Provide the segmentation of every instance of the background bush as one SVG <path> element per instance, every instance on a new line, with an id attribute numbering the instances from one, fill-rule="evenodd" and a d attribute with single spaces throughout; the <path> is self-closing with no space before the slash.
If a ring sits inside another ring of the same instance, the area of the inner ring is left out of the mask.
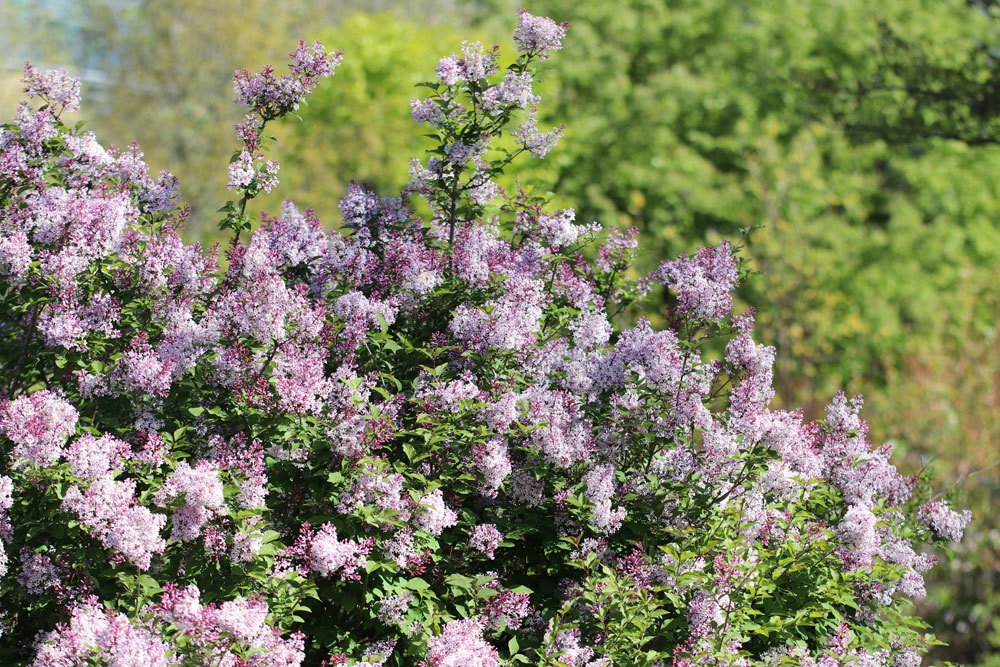
<path id="1" fill-rule="evenodd" d="M 986 3 L 734 3 L 704 0 L 696 2 L 541 3 L 530 9 L 570 21 L 574 34 L 562 59 L 552 63 L 547 91 L 558 99 L 550 120 L 567 123 L 568 142 L 533 172 L 584 220 L 639 227 L 647 250 L 639 265 L 649 268 L 665 257 L 756 225 L 744 251 L 762 273 L 740 296 L 758 309 L 761 329 L 778 347 L 778 400 L 819 414 L 817 398 L 841 387 L 867 394 L 875 441 L 893 439 L 916 471 L 932 458 L 941 488 L 959 480 L 978 516 L 948 589 L 924 611 L 953 627 L 951 658 L 973 661 L 988 649 L 997 605 L 997 469 L 973 475 L 997 460 L 995 271 L 998 242 L 995 172 L 994 9 Z M 279 147 L 290 154 L 280 175 L 328 220 L 336 219 L 336 204 L 351 177 L 388 188 L 402 186 L 406 172 L 386 155 L 419 152 L 420 138 L 400 131 L 408 121 L 406 83 L 417 80 L 457 32 L 504 43 L 502 20 L 512 6 L 425 4 L 371 18 L 360 5 L 333 17 L 304 2 L 284 10 L 243 4 L 239 11 L 207 11 L 197 3 L 134 3 L 123 13 L 97 1 L 73 6 L 41 3 L 12 13 L 10 42 L 40 25 L 44 33 L 18 47 L 23 54 L 102 73 L 92 85 L 106 111 L 92 125 L 116 144 L 139 138 L 154 166 L 194 175 L 182 192 L 194 206 L 188 233 L 210 239 L 225 186 L 218 164 L 229 154 L 228 125 L 236 122 L 226 83 L 233 68 L 281 58 L 289 36 L 320 37 L 356 53 L 342 68 L 340 85 L 323 90 L 301 113 L 308 122 L 282 130 Z M 310 175 L 321 169 L 336 186 L 312 191 Z M 663 312 L 655 302 L 646 313 L 655 319 Z"/>

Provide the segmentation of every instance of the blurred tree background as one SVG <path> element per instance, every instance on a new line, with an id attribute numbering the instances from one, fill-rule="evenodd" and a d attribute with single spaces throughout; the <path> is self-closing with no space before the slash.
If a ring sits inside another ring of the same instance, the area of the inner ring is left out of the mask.
<path id="1" fill-rule="evenodd" d="M 874 441 L 891 440 L 911 473 L 929 465 L 937 488 L 955 493 L 977 516 L 952 562 L 935 575 L 923 611 L 947 644 L 935 658 L 1000 667 L 1000 409 L 1000 187 L 1000 7 L 987 0 L 618 0 L 534 0 L 527 9 L 570 22 L 570 37 L 542 87 L 549 123 L 566 123 L 566 140 L 529 175 L 555 193 L 556 203 L 576 207 L 580 220 L 641 230 L 646 268 L 707 241 L 738 237 L 750 227 L 745 251 L 762 274 L 746 287 L 741 298 L 758 309 L 761 337 L 778 347 L 779 403 L 803 405 L 815 417 L 835 390 L 865 393 Z M 7 116 L 16 108 L 22 60 L 71 69 L 84 77 L 84 117 L 105 144 L 141 143 L 152 166 L 177 173 L 191 211 L 187 237 L 215 241 L 216 208 L 226 199 L 225 172 L 239 111 L 231 102 L 233 69 L 283 63 L 295 39 L 318 40 L 346 52 L 344 65 L 301 111 L 303 122 L 278 127 L 281 187 L 259 206 L 274 211 L 285 194 L 314 209 L 329 226 L 338 224 L 337 203 L 352 178 L 389 192 L 406 183 L 408 157 L 422 152 L 421 130 L 409 119 L 409 102 L 441 57 L 455 50 L 463 37 L 506 44 L 517 5 L 513 0 L 359 0 L 331 3 L 315 0 L 0 0 L 0 105 Z"/>

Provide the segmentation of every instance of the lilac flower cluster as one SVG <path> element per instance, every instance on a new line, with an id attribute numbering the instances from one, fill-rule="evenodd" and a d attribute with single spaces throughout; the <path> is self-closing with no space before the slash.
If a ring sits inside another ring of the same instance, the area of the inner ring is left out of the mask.
<path id="1" fill-rule="evenodd" d="M 73 406 L 52 391 L 44 390 L 0 405 L 0 430 L 14 446 L 11 456 L 15 464 L 30 463 L 46 465 L 57 459 L 62 453 L 62 447 L 70 436 L 74 434 L 79 415 Z"/>
<path id="2" fill-rule="evenodd" d="M 461 55 L 453 54 L 442 59 L 437 68 L 437 74 L 440 81 L 447 86 L 452 86 L 461 82 L 473 82 L 485 79 L 495 73 L 497 68 L 497 48 L 487 51 L 480 42 L 463 42 L 461 49 Z"/>
<path id="3" fill-rule="evenodd" d="M 716 320 L 726 316 L 732 308 L 732 292 L 738 281 L 738 268 L 730 245 L 726 241 L 716 248 L 702 248 L 691 258 L 682 257 L 677 260 L 665 262 L 660 268 L 658 273 L 659 279 L 676 291 L 681 311 L 699 319 Z"/>
<path id="4" fill-rule="evenodd" d="M 266 119 L 278 118 L 298 108 L 300 104 L 322 79 L 331 76 L 342 61 L 342 51 L 327 53 L 319 41 L 310 46 L 301 40 L 295 50 L 290 53 L 289 74 L 276 76 L 273 67 L 267 65 L 260 73 L 252 74 L 246 70 L 237 70 L 234 76 L 235 101 Z"/>
<path id="5" fill-rule="evenodd" d="M 497 667 L 501 664 L 496 650 L 483 639 L 483 627 L 482 622 L 474 619 L 450 621 L 443 628 L 441 634 L 432 637 L 428 643 L 428 652 L 424 662 L 429 667 L 449 667 L 461 665 L 469 667 Z"/>
<path id="6" fill-rule="evenodd" d="M 514 33 L 514 41 L 519 51 L 536 54 L 542 58 L 547 58 L 552 52 L 562 48 L 562 41 L 565 37 L 567 32 L 567 25 L 563 23 L 557 23 L 550 18 L 532 15 L 522 8 L 519 12 L 519 21 Z"/>
<path id="7" fill-rule="evenodd" d="M 175 653 L 188 653 L 197 661 L 209 656 L 219 664 L 248 665 L 263 667 L 299 666 L 304 658 L 304 642 L 302 636 L 295 634 L 286 638 L 267 622 L 271 609 L 260 597 L 239 597 L 220 603 L 201 604 L 199 587 L 193 585 L 182 587 L 167 584 L 159 602 L 146 608 L 151 621 L 166 636 L 168 626 L 175 647 L 179 638 L 183 638 L 180 649 L 174 648 Z M 242 656 L 251 655 L 253 661 L 245 662 Z"/>
<path id="8" fill-rule="evenodd" d="M 97 659 L 109 665 L 147 665 L 151 667 L 166 667 L 181 664 L 168 654 L 168 644 L 149 630 L 135 624 L 124 614 L 112 612 L 102 607 L 94 600 L 90 600 L 73 609 L 69 621 L 42 637 L 32 667 L 60 667 L 92 664 Z"/>
<path id="9" fill-rule="evenodd" d="M 24 92 L 29 95 L 34 95 L 42 97 L 53 103 L 58 104 L 66 111 L 78 111 L 80 100 L 80 82 L 79 78 L 71 76 L 64 70 L 54 70 L 40 71 L 27 61 L 24 66 L 23 75 Z"/>
<path id="10" fill-rule="evenodd" d="M 480 524 L 472 527 L 471 531 L 471 535 L 469 543 L 472 548 L 482 553 L 487 559 L 492 560 L 495 556 L 495 551 L 503 539 L 503 534 L 492 524 Z"/>

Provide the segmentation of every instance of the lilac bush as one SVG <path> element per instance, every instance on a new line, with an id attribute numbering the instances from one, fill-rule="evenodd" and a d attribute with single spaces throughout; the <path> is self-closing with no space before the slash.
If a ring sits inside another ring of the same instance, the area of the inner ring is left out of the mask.
<path id="1" fill-rule="evenodd" d="M 890 448 L 869 445 L 859 399 L 835 396 L 823 421 L 808 424 L 800 413 L 771 410 L 773 349 L 753 340 L 753 312 L 734 313 L 733 293 L 748 272 L 729 242 L 665 263 L 648 277 L 635 275 L 636 235 L 579 223 L 571 210 L 550 210 L 544 195 L 501 187 L 501 176 L 519 157 L 545 158 L 562 132 L 537 126 L 537 65 L 560 50 L 567 26 L 521 11 L 515 33 L 516 59 L 502 70 L 500 49 L 470 42 L 442 62 L 411 111 L 437 142 L 427 159 L 412 161 L 410 185 L 397 197 L 382 197 L 355 183 L 341 201 L 342 226 L 333 232 L 289 201 L 254 225 L 247 202 L 277 185 L 278 163 L 265 158 L 267 125 L 291 112 L 339 64 L 342 54 L 299 43 L 286 74 L 236 72 L 235 99 L 247 109 L 227 178 L 237 196 L 221 209 L 232 242 L 211 250 L 182 243 L 176 178 L 150 174 L 137 147 L 111 151 L 62 116 L 79 104 L 79 82 L 64 73 L 25 69 L 25 89 L 38 103 L 24 103 L 0 135 L 0 363 L 3 398 L 0 407 L 0 648 L 5 663 L 37 667 L 173 665 L 277 666 L 358 664 L 487 667 L 498 665 L 916 665 L 933 637 L 907 612 L 935 558 L 926 547 L 958 540 L 968 519 L 892 466 Z M 624 328 L 617 316 L 659 284 L 672 295 L 663 331 L 643 320 Z"/>

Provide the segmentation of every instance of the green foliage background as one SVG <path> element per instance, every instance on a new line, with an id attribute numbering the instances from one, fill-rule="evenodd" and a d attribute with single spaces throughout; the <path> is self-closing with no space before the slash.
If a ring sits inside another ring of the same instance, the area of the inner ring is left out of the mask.
<path id="1" fill-rule="evenodd" d="M 893 440 L 913 472 L 932 461 L 942 490 L 951 488 L 977 515 L 952 569 L 932 584 L 923 610 L 950 645 L 939 658 L 1000 666 L 1000 467 L 1000 393 L 997 268 L 1000 264 L 1000 69 L 993 55 L 1000 43 L 1000 18 L 989 3 L 909 0 L 668 0 L 536 0 L 527 9 L 570 22 L 570 38 L 541 92 L 553 103 L 549 124 L 566 123 L 566 138 L 535 173 L 582 220 L 641 229 L 645 266 L 752 227 L 746 251 L 760 274 L 741 294 L 746 304 L 757 307 L 762 337 L 777 345 L 779 401 L 816 413 L 837 389 L 865 393 L 874 440 Z M 29 2 L 0 2 L 0 41 L 6 55 L 0 86 L 3 115 L 13 113 L 21 58 L 85 73 L 85 116 L 105 143 L 140 141 L 154 167 L 175 171 L 192 210 L 187 236 L 215 241 L 215 209 L 226 199 L 225 165 L 235 145 L 231 130 L 240 113 L 231 102 L 231 70 L 283 61 L 295 38 L 317 39 L 346 52 L 344 65 L 301 112 L 305 122 L 279 134 L 282 187 L 260 206 L 273 211 L 290 194 L 332 226 L 338 223 L 337 203 L 352 178 L 387 192 L 406 184 L 407 158 L 423 151 L 421 132 L 409 119 L 409 102 L 440 57 L 456 49 L 462 37 L 505 43 L 514 2 L 324 2 L 98 0 Z"/>

